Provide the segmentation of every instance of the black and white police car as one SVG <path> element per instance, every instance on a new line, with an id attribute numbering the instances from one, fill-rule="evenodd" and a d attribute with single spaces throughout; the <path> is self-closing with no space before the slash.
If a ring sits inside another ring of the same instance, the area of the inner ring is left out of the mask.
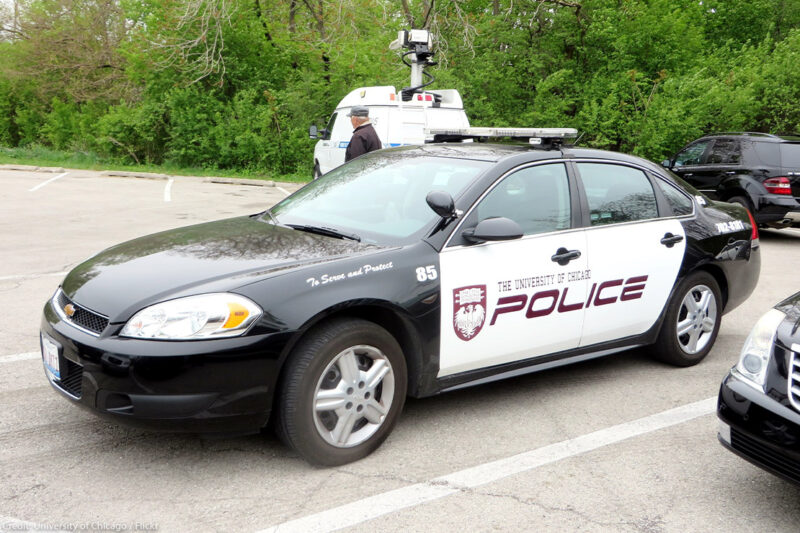
<path id="1" fill-rule="evenodd" d="M 681 366 L 698 364 L 712 348 L 723 314 L 742 303 L 755 288 L 760 268 L 758 233 L 745 208 L 710 201 L 663 168 L 636 157 L 566 145 L 574 130 L 471 129 L 436 133 L 436 141 L 503 135 L 531 139 L 526 145 L 438 142 L 369 153 L 312 182 L 266 212 L 149 235 L 105 250 L 72 270 L 44 309 L 40 338 L 46 374 L 54 387 L 77 404 L 120 421 L 164 429 L 200 432 L 255 432 L 265 426 L 271 413 L 282 439 L 310 462 L 332 466 L 362 458 L 378 447 L 395 425 L 407 395 L 419 397 L 647 345 L 659 359 Z"/>

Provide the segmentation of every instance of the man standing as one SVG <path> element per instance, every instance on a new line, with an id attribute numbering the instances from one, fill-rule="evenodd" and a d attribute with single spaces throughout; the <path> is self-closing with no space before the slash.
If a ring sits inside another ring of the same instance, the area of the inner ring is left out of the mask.
<path id="1" fill-rule="evenodd" d="M 370 122 L 369 115 L 369 109 L 364 106 L 354 106 L 348 115 L 351 119 L 351 123 L 354 129 L 353 135 L 346 150 L 345 157 L 345 162 L 349 161 L 363 154 L 383 148 L 381 142 Z"/>

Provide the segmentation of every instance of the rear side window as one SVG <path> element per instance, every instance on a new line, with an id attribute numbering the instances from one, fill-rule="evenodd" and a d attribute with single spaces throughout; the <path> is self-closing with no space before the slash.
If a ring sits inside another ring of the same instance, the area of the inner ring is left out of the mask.
<path id="1" fill-rule="evenodd" d="M 739 164 L 741 159 L 740 143 L 738 141 L 730 139 L 718 139 L 715 141 L 707 160 L 707 164 Z"/>
<path id="2" fill-rule="evenodd" d="M 655 179 L 656 182 L 666 198 L 672 209 L 673 213 L 677 216 L 691 215 L 693 212 L 693 202 L 687 195 L 681 192 L 675 187 L 660 179 Z"/>
<path id="3" fill-rule="evenodd" d="M 779 144 L 780 148 L 781 158 L 781 166 L 785 167 L 800 168 L 800 144 L 788 143 Z"/>
<path id="4" fill-rule="evenodd" d="M 590 222 L 592 226 L 635 221 L 656 218 L 658 215 L 655 195 L 650 181 L 642 171 L 629 167 L 612 164 L 578 163 L 578 167 L 590 207 Z"/>
<path id="5" fill-rule="evenodd" d="M 778 143 L 770 142 L 754 142 L 753 146 L 759 159 L 763 164 L 771 166 L 781 166 L 780 161 L 780 152 Z"/>

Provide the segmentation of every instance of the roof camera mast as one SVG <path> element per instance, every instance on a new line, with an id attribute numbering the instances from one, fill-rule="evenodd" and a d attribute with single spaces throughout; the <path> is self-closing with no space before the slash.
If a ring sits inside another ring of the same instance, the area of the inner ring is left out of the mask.
<path id="1" fill-rule="evenodd" d="M 435 53 L 430 32 L 426 30 L 413 29 L 398 31 L 398 38 L 389 45 L 389 49 L 396 50 L 404 48 L 409 50 L 402 55 L 402 62 L 411 68 L 411 75 L 410 86 L 401 90 L 402 100 L 407 101 L 411 100 L 414 93 L 431 84 L 435 81 L 434 77 L 425 71 L 425 67 L 437 65 L 437 62 L 430 60 Z M 423 75 L 429 78 L 428 83 L 423 83 Z M 410 57 L 411 63 L 406 61 L 406 56 Z"/>

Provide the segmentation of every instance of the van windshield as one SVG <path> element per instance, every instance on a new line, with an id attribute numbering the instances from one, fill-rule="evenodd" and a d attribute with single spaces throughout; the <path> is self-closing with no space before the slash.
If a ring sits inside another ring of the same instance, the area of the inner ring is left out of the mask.
<path id="1" fill-rule="evenodd" d="M 422 232 L 439 218 L 426 203 L 426 195 L 433 190 L 445 191 L 455 198 L 483 171 L 493 164 L 485 161 L 415 155 L 401 151 L 392 153 L 368 154 L 337 168 L 306 186 L 271 209 L 274 219 L 281 225 L 320 228 L 359 238 L 363 242 L 382 244 L 403 244 L 419 237 Z M 261 220 L 270 221 L 266 213 Z"/>

